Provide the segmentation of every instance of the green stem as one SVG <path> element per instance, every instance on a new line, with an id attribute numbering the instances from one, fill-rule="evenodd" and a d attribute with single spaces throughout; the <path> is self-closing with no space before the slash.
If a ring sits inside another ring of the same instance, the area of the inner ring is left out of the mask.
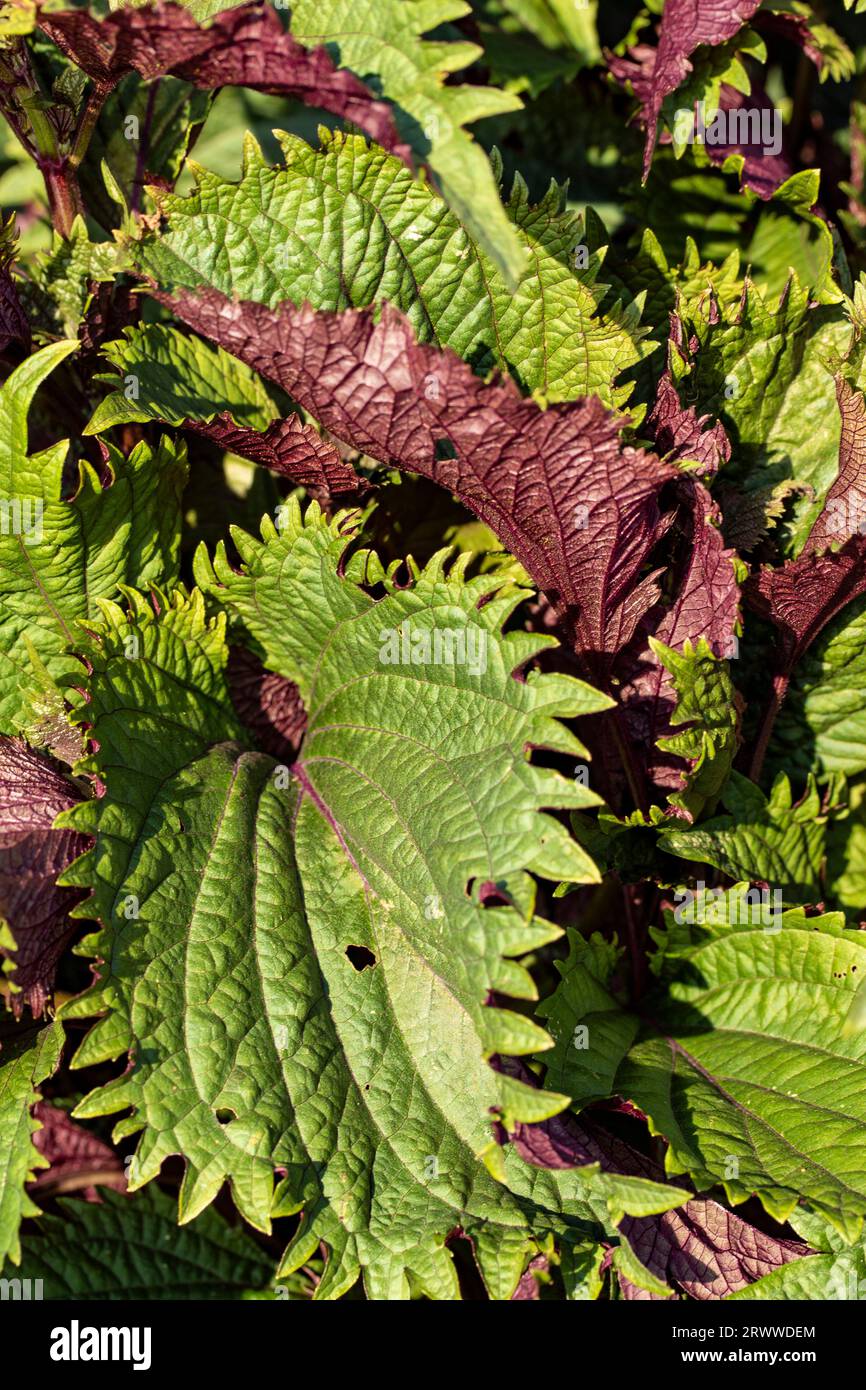
<path id="1" fill-rule="evenodd" d="M 97 83 L 89 94 L 77 127 L 72 147 L 68 159 L 69 165 L 73 170 L 79 167 L 86 153 L 104 103 L 113 88 L 113 84 L 101 84 Z"/>
<path id="2" fill-rule="evenodd" d="M 47 114 L 41 107 L 39 93 L 24 85 L 14 88 L 13 97 L 26 115 L 30 125 L 38 154 L 46 159 L 56 160 L 59 156 L 55 133 Z"/>

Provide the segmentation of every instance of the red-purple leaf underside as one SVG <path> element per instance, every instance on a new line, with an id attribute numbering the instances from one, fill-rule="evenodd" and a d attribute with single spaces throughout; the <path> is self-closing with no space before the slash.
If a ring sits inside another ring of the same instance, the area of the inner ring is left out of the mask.
<path id="1" fill-rule="evenodd" d="M 691 56 L 700 45 L 718 45 L 732 38 L 752 17 L 759 8 L 761 0 L 666 0 L 660 24 L 658 46 L 653 50 L 644 45 L 631 53 L 636 62 L 618 58 L 609 59 L 609 65 L 617 78 L 631 81 L 636 97 L 641 101 L 641 117 L 646 129 L 643 176 L 647 180 L 657 137 L 657 124 L 665 98 L 681 86 L 692 71 Z"/>
<path id="2" fill-rule="evenodd" d="M 647 569 L 651 553 L 673 519 L 660 500 L 661 489 L 676 473 L 653 454 L 620 443 L 621 423 L 595 397 L 542 410 L 510 381 L 486 384 L 452 351 L 418 344 L 405 317 L 388 306 L 377 324 L 370 312 L 318 313 L 286 303 L 273 311 L 252 302 L 236 303 L 213 290 L 156 295 L 186 324 L 222 346 L 287 391 L 335 437 L 384 464 L 423 475 L 451 491 L 496 533 L 547 595 L 584 668 L 598 684 L 606 685 L 612 656 L 631 639 L 642 616 L 659 597 L 658 574 Z M 438 391 L 424 390 L 435 377 Z"/>
<path id="3" fill-rule="evenodd" d="M 807 1245 L 766 1234 L 711 1200 L 696 1197 L 673 1211 L 645 1218 L 624 1218 L 618 1229 L 655 1276 L 698 1300 L 714 1300 L 745 1287 L 773 1269 L 811 1253 Z M 605 1128 L 601 1111 L 587 1110 L 577 1118 L 567 1111 L 539 1124 L 519 1124 L 508 1137 L 524 1160 L 536 1167 L 556 1169 L 577 1167 L 598 1161 L 603 1171 L 634 1176 L 661 1183 L 666 1180 L 663 1167 Z M 526 1066 L 514 1059 L 502 1059 L 498 1065 L 507 1072 L 531 1084 Z M 623 1295 L 633 1299 L 659 1298 L 621 1279 Z"/>
<path id="4" fill-rule="evenodd" d="M 186 8 L 161 1 L 150 8 L 122 7 L 100 21 L 83 11 L 39 12 L 40 27 L 64 53 L 102 87 L 109 90 L 124 76 L 134 70 L 147 80 L 171 75 L 206 90 L 239 85 L 261 92 L 296 99 L 308 105 L 325 109 L 358 125 L 378 143 L 409 161 L 408 148 L 401 144 L 390 106 L 376 98 L 350 71 L 336 68 L 325 47 L 307 50 L 284 29 L 274 9 L 265 3 L 248 5 L 219 14 L 207 26 L 200 26 Z"/>
<path id="5" fill-rule="evenodd" d="M 262 750 L 289 763 L 295 760 L 306 726 L 306 712 L 296 685 L 292 681 L 266 670 L 256 655 L 246 648 L 234 644 L 229 651 L 227 679 L 232 702 L 239 717 L 255 736 L 257 744 Z"/>
<path id="6" fill-rule="evenodd" d="M 358 496 L 369 490 L 369 484 L 344 462 L 335 448 L 320 437 L 315 429 L 294 415 L 275 421 L 262 432 L 235 424 L 227 411 L 209 423 L 185 420 L 183 428 L 206 437 L 223 449 L 250 460 L 290 479 L 321 502 L 356 501 Z"/>
<path id="7" fill-rule="evenodd" d="M 42 1126 L 34 1135 L 33 1141 L 36 1148 L 49 1162 L 49 1168 L 39 1171 L 29 1187 L 30 1193 L 54 1196 L 72 1191 L 81 1192 L 89 1200 L 98 1200 L 96 1183 L 124 1192 L 126 1183 L 121 1155 L 108 1144 L 72 1119 L 68 1112 L 46 1101 L 40 1101 L 33 1108 L 32 1113 Z"/>
<path id="8" fill-rule="evenodd" d="M 676 695 L 669 673 L 646 640 L 650 635 L 679 652 L 688 641 L 694 647 L 703 636 L 716 657 L 730 657 L 739 613 L 740 593 L 734 571 L 734 552 L 725 548 L 719 509 L 699 480 L 685 473 L 677 482 L 682 501 L 680 534 L 682 562 L 673 569 L 672 597 L 650 612 L 640 627 L 643 644 L 637 653 L 621 662 L 623 683 L 621 698 L 630 732 L 647 761 L 647 776 L 658 789 L 671 790 L 682 786 L 683 760 L 657 749 L 657 741 L 672 733 L 670 721 L 676 707 Z"/>
<path id="9" fill-rule="evenodd" d="M 866 501 L 866 407 L 863 396 L 839 376 L 836 383 L 837 399 L 842 418 L 838 475 L 828 493 L 825 506 L 812 528 L 801 555 L 777 569 L 766 568 L 749 580 L 744 591 L 753 608 L 780 630 L 783 651 L 780 666 L 787 674 L 827 623 L 848 603 L 866 591 L 866 537 L 858 530 Z M 828 547 L 844 542 L 836 552 Z"/>
<path id="10" fill-rule="evenodd" d="M 77 926 L 69 921 L 68 912 L 83 896 L 79 891 L 56 887 L 56 877 L 89 846 L 87 837 L 68 830 L 51 829 L 56 816 L 82 799 L 74 786 L 51 763 L 19 740 L 0 737 L 0 915 L 8 922 L 15 940 L 12 1005 L 19 1014 L 25 1000 L 35 1015 L 43 1011 L 53 985 L 56 966 Z"/>

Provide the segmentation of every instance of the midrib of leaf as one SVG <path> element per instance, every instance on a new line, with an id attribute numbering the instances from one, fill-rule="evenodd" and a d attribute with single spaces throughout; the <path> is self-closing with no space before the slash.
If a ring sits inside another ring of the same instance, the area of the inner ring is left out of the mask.
<path id="1" fill-rule="evenodd" d="M 41 595 L 46 607 L 52 615 L 66 640 L 71 643 L 73 639 L 73 635 L 64 618 L 51 599 L 45 589 L 37 569 L 28 553 L 30 547 L 25 545 L 21 536 L 17 534 L 16 539 L 18 549 L 27 566 L 35 586 Z M 86 603 L 86 587 L 85 590 L 85 602 L 83 612 L 85 616 L 88 611 Z"/>
<path id="2" fill-rule="evenodd" d="M 205 888 L 232 795 L 236 788 L 238 769 L 245 758 L 270 763 L 262 754 L 242 754 L 234 770 L 225 795 L 222 813 L 214 826 L 212 846 L 202 865 L 185 946 L 184 988 L 188 1003 L 184 1011 L 184 1034 L 186 1038 L 188 1055 L 192 1061 L 197 1054 L 187 1026 L 195 1010 L 189 1006 L 194 1003 L 194 992 L 190 986 L 191 974 L 190 958 L 201 945 L 202 935 L 207 936 L 207 923 L 202 924 L 200 909 L 201 893 Z M 498 1222 L 505 1220 L 505 1193 L 485 1173 L 483 1178 L 479 1175 L 484 1201 L 480 1195 L 478 1201 L 462 1207 L 454 1207 L 455 1211 L 485 1219 L 495 1217 Z M 277 1049 L 273 1049 L 273 1054 L 281 1075 L 286 1106 L 289 1114 L 294 1114 L 296 1125 L 313 1161 L 320 1146 L 319 1136 L 320 1130 L 318 1116 L 313 1113 L 311 1130 L 305 1122 L 305 1107 L 294 1108 Z M 383 1145 L 387 1143 L 388 1150 L 415 1182 L 422 1183 L 423 1154 L 418 1155 L 418 1161 L 415 1167 L 406 1161 L 405 1156 L 388 1141 L 386 1132 L 366 1097 L 358 1077 L 352 1073 L 356 1090 L 365 1110 L 376 1127 Z M 448 1117 L 425 1085 L 429 1103 L 435 1107 L 448 1131 L 459 1140 L 467 1166 L 477 1163 L 475 1148 L 470 1137 L 456 1129 L 453 1111 Z M 315 801 L 317 813 L 333 827 L 344 851 L 352 863 L 352 856 L 339 826 L 317 795 L 310 799 Z M 147 830 L 151 812 L 144 818 L 142 832 L 131 847 L 127 862 L 132 862 L 139 855 L 139 848 L 148 837 Z M 164 796 L 175 779 L 173 775 L 150 799 L 151 809 L 159 802 L 171 804 L 171 798 Z M 351 1066 L 351 1047 L 347 1047 L 332 1011 L 332 1023 L 339 1037 L 344 1060 Z M 263 989 L 261 997 L 262 1014 L 269 1019 L 273 1017 L 267 989 Z M 208 1105 L 214 1102 L 205 1099 L 206 1093 L 196 1073 L 195 1068 L 191 1066 L 191 1074 L 197 1081 L 197 1092 L 201 1100 Z M 420 1080 L 424 1076 L 423 1059 L 413 1057 L 414 1075 Z M 515 1207 L 506 1223 L 518 1227 L 522 1221 L 519 1210 Z M 308 915 L 308 928 L 316 951 L 316 933 L 314 924 Z M 457 1003 L 453 992 L 441 976 L 437 976 L 442 986 Z M 368 882 L 366 888 L 368 904 L 373 891 Z M 273 1041 L 274 1029 L 270 1023 L 267 1036 Z M 257 978 L 262 980 L 256 955 L 255 959 Z M 193 769 L 197 759 L 192 759 L 184 768 Z M 258 864 L 255 856 L 253 862 L 258 884 Z M 252 926 L 257 930 L 257 915 L 253 913 Z M 230 1143 L 230 1136 L 224 1132 L 223 1139 Z M 280 1155 L 274 1155 L 273 1161 L 278 1164 Z M 376 938 L 378 948 L 381 954 L 381 942 Z M 117 943 L 119 948 L 123 943 L 121 936 Z M 253 892 L 254 898 L 258 889 L 254 885 Z M 407 1055 L 412 1055 L 407 1045 Z M 115 966 L 119 964 L 115 955 Z M 440 1195 L 436 1200 L 443 1202 Z M 428 961 L 427 968 L 432 969 Z"/>
<path id="3" fill-rule="evenodd" d="M 404 593 L 386 578 L 386 595 L 374 603 L 356 584 L 371 560 L 361 551 L 339 567 L 354 530 L 295 507 L 282 532 L 263 522 L 264 545 L 237 534 L 246 575 L 196 557 L 196 573 L 221 603 L 236 596 L 242 618 L 278 673 L 298 678 L 320 721 L 308 728 L 293 780 L 273 777 L 276 761 L 226 741 L 224 619 L 206 623 L 200 597 L 174 600 L 159 618 L 141 596 L 128 593 L 132 618 L 106 603 L 106 623 L 82 648 L 91 669 L 89 700 L 79 705 L 100 747 L 91 768 L 106 772 L 107 798 L 72 818 L 108 832 L 132 770 L 148 771 L 148 747 L 131 745 L 138 711 L 173 702 L 176 725 L 185 709 L 190 728 L 160 740 L 160 760 L 119 830 L 125 843 L 95 880 L 96 861 L 86 855 L 69 881 L 97 887 L 87 915 L 110 916 L 119 880 L 141 900 L 140 918 L 113 928 L 117 950 L 91 940 L 86 950 L 109 956 L 119 981 L 74 1001 L 69 1016 L 89 1017 L 106 1005 L 121 1015 L 138 1047 L 134 1068 L 82 1102 L 81 1116 L 134 1110 L 118 1133 L 143 1132 L 130 1177 L 134 1188 L 154 1178 L 169 1152 L 188 1160 L 180 1201 L 182 1221 L 196 1216 L 229 1178 L 239 1210 L 257 1227 L 303 1207 L 302 1224 L 284 1265 L 291 1270 L 323 1239 L 333 1254 L 320 1296 L 345 1290 L 363 1267 L 376 1290 L 401 1288 L 408 1269 L 441 1298 L 457 1289 L 443 1241 L 456 1225 L 486 1232 L 495 1245 L 507 1231 L 541 1239 L 552 1227 L 595 1231 L 609 1223 L 613 1206 L 665 1209 L 682 1198 L 675 1189 L 583 1171 L 552 1175 L 496 1148 L 490 1112 L 553 1114 L 565 1101 L 504 1080 L 485 1060 L 492 1050 L 526 1051 L 545 1037 L 518 1013 L 484 1003 L 502 981 L 531 989 L 530 977 L 504 960 L 550 938 L 550 926 L 529 923 L 517 907 L 485 909 L 464 891 L 468 878 L 526 875 L 529 864 L 548 877 L 593 875 L 545 806 L 586 804 L 587 792 L 525 760 L 525 745 L 580 747 L 557 717 L 605 705 L 596 692 L 558 676 L 532 676 L 522 685 L 510 674 L 544 643 L 501 631 L 519 596 L 494 595 L 496 578 L 466 579 L 437 555 Z M 378 631 L 405 618 L 433 630 L 456 623 L 486 632 L 492 650 L 477 681 L 459 668 L 408 673 L 392 666 L 386 687 Z M 188 694 L 200 642 L 205 660 L 201 678 L 222 700 L 216 720 Z M 127 1044 L 110 1022 L 81 1062 Z M 152 663 L 122 660 L 130 621 Z M 484 810 L 506 779 L 506 832 Z M 344 952 L 353 943 L 372 950 L 376 964 L 359 973 Z M 438 890 L 449 928 L 421 908 Z M 286 620 L 304 596 L 310 612 L 298 632 Z M 496 1181 L 481 1158 L 493 1148 L 500 1154 Z M 498 693 L 500 711 L 492 720 L 477 716 Z M 435 838 L 443 817 L 457 833 Z M 432 1154 L 444 1165 L 431 1176 L 425 1169 Z M 288 1175 L 274 1194 L 274 1174 L 282 1168 Z"/>
<path id="4" fill-rule="evenodd" d="M 398 1003 L 390 986 L 390 976 L 384 965 L 387 954 L 382 948 L 383 938 L 370 905 L 373 899 L 381 900 L 353 854 L 341 826 L 301 771 L 298 776 L 301 789 L 293 825 L 297 823 L 305 794 L 328 825 L 363 887 L 372 939 L 376 947 L 376 968 L 382 967 L 381 978 L 391 1003 L 391 1012 L 407 1056 L 417 1062 L 401 1021 Z M 363 1102 L 367 1115 L 380 1137 L 381 1142 L 415 1182 L 422 1186 L 425 1180 L 421 1161 L 413 1168 L 393 1145 L 371 1103 L 361 1081 L 352 1065 L 352 1050 L 342 1035 L 339 1023 L 332 1012 L 332 1021 L 359 1099 Z M 468 1165 L 477 1161 L 477 1152 L 468 1135 L 455 1127 L 454 1111 L 448 1112 L 437 1099 L 424 1079 L 424 1068 L 419 1065 L 415 1074 L 421 1079 L 428 1102 L 440 1117 L 443 1132 L 451 1131 L 459 1140 Z M 398 931 L 400 940 L 420 968 L 435 977 L 440 987 L 473 1026 L 449 983 L 434 967 L 432 961 L 419 953 L 410 937 L 400 929 L 395 917 L 388 913 L 387 918 Z M 453 1208 L 455 1212 L 489 1219 L 491 1214 L 489 1202 Z M 520 1228 L 522 1222 L 520 1212 L 506 1208 L 508 1204 L 504 1200 L 496 1220 L 513 1219 L 503 1222 Z M 316 950 L 315 914 L 305 913 L 313 945 Z M 301 892 L 306 902 L 304 882 L 301 877 Z M 304 1128 L 299 1116 L 299 1128 L 304 1138 Z M 489 1182 L 485 1175 L 483 1187 Z"/>
<path id="5" fill-rule="evenodd" d="M 676 1040 L 665 1035 L 665 1040 L 670 1043 L 673 1051 L 679 1056 L 729 1104 L 749 1121 L 769 1133 L 784 1148 L 789 1150 L 799 1160 L 804 1160 L 818 1172 L 830 1179 L 831 1183 L 839 1183 L 855 1195 L 860 1195 L 840 1178 L 839 1174 L 831 1171 L 819 1163 L 803 1150 L 799 1149 L 767 1120 L 727 1090 L 723 1082 L 737 1082 L 755 1089 L 782 1096 L 775 1088 L 764 1087 L 754 1081 L 743 1081 L 739 1078 L 717 1075 L 706 1068 Z M 824 1109 L 826 1113 L 841 1113 L 845 1119 L 844 1112 L 830 1112 L 811 1102 L 803 1102 L 804 1108 Z M 749 1138 L 753 1150 L 757 1155 L 757 1147 L 750 1133 Z M 785 1100 L 790 1102 L 791 1097 L 785 1094 Z"/>

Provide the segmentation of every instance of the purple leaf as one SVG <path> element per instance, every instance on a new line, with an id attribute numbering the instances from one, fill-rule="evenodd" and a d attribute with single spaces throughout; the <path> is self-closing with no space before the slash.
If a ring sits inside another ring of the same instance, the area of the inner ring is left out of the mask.
<path id="1" fill-rule="evenodd" d="M 0 226 L 0 352 L 4 352 L 11 345 L 21 346 L 28 353 L 31 345 L 31 336 L 29 322 L 22 306 L 10 268 L 16 249 L 14 225 L 14 217 L 10 216 L 6 223 Z"/>
<path id="2" fill-rule="evenodd" d="M 866 499 L 866 407 L 863 396 L 838 376 L 836 383 L 837 400 L 842 418 L 838 474 L 827 495 L 824 508 L 812 527 L 801 555 L 776 569 L 765 568 L 747 582 L 745 592 L 753 608 L 779 628 L 782 640 L 783 667 L 788 673 L 825 625 L 850 601 L 866 591 L 866 539 L 858 530 Z M 835 552 L 829 549 L 832 542 L 846 542 Z"/>
<path id="3" fill-rule="evenodd" d="M 33 1136 L 34 1147 L 48 1160 L 49 1168 L 39 1171 L 28 1189 L 34 1195 L 52 1196 L 75 1190 L 91 1201 L 99 1200 L 95 1183 L 121 1191 L 126 1189 L 126 1181 L 121 1157 L 110 1145 L 71 1119 L 68 1112 L 41 1100 L 33 1108 L 32 1113 L 42 1126 Z"/>
<path id="4" fill-rule="evenodd" d="M 544 1255 L 538 1255 L 532 1259 L 521 1277 L 517 1287 L 511 1297 L 511 1301 L 540 1301 L 540 1290 L 539 1281 L 536 1275 L 546 1273 L 549 1269 L 549 1262 Z"/>
<path id="5" fill-rule="evenodd" d="M 627 653 L 618 667 L 623 681 L 621 696 L 629 732 L 644 756 L 647 777 L 658 791 L 668 792 L 682 788 L 687 767 L 683 760 L 658 748 L 657 741 L 673 733 L 670 720 L 675 711 L 677 699 L 671 676 L 647 641 L 650 635 L 679 652 L 688 641 L 695 647 L 702 636 L 717 657 L 730 656 L 739 609 L 740 593 L 734 570 L 734 552 L 726 548 L 721 530 L 721 512 L 704 486 L 696 478 L 684 473 L 677 482 L 682 504 L 680 516 L 685 518 L 679 529 L 681 564 L 675 567 L 671 599 L 650 612 L 641 626 L 639 650 L 629 658 Z"/>
<path id="6" fill-rule="evenodd" d="M 755 122 L 750 118 L 747 127 L 749 138 L 745 141 L 729 144 L 705 145 L 706 150 L 712 162 L 721 166 L 730 155 L 741 155 L 744 161 L 740 181 L 764 201 L 769 200 L 777 190 L 794 172 L 794 165 L 783 149 L 774 155 L 767 151 Z M 781 120 L 778 112 L 764 90 L 753 82 L 751 93 L 747 96 L 728 84 L 722 84 L 719 99 L 719 109 L 724 112 L 747 110 L 751 113 L 769 112 L 772 120 Z"/>
<path id="7" fill-rule="evenodd" d="M 259 464 L 289 478 L 323 503 L 354 501 L 369 489 L 369 484 L 344 462 L 336 448 L 323 439 L 312 426 L 303 422 L 295 415 L 275 421 L 262 432 L 236 424 L 227 411 L 209 423 L 186 420 L 181 427 L 210 439 L 222 448 Z"/>
<path id="8" fill-rule="evenodd" d="M 387 305 L 377 325 L 370 312 L 319 313 L 285 303 L 275 310 L 250 302 L 236 303 L 211 289 L 156 296 L 184 322 L 277 383 L 339 439 L 386 465 L 421 474 L 451 491 L 496 533 L 546 594 L 585 671 L 598 685 L 607 686 L 613 655 L 632 638 L 641 618 L 659 597 L 658 571 L 646 571 L 651 552 L 674 518 L 663 511 L 659 492 L 676 471 L 650 453 L 620 443 L 622 423 L 595 398 L 543 408 L 522 396 L 510 380 L 485 385 L 453 351 L 418 344 L 405 317 Z"/>
<path id="9" fill-rule="evenodd" d="M 667 0 L 662 15 L 657 49 L 642 45 L 632 51 L 630 59 L 608 58 L 610 69 L 619 80 L 629 80 L 641 105 L 641 118 L 646 127 L 646 141 L 643 166 L 643 180 L 648 177 L 657 136 L 657 124 L 665 98 L 679 88 L 693 70 L 690 57 L 700 45 L 718 45 L 733 37 L 752 17 L 759 8 L 761 0 Z"/>
<path id="10" fill-rule="evenodd" d="M 824 508 L 812 527 L 804 549 L 815 553 L 839 541 L 840 537 L 860 534 L 863 514 L 866 509 L 866 404 L 862 393 L 854 389 L 841 376 L 836 381 L 836 394 L 841 417 L 841 426 L 838 474 L 827 493 Z"/>
<path id="11" fill-rule="evenodd" d="M 800 14 L 759 10 L 754 19 L 754 26 L 762 33 L 770 34 L 798 45 L 820 71 L 824 64 L 824 55 L 814 38 L 810 26 L 811 16 Z"/>
<path id="12" fill-rule="evenodd" d="M 708 426 L 711 417 L 707 415 L 698 417 L 694 407 L 683 407 L 668 369 L 659 381 L 653 407 L 645 422 L 645 426 L 661 455 L 673 461 L 694 460 L 701 465 L 700 472 L 705 475 L 715 474 L 720 466 L 729 461 L 731 454 L 731 445 L 723 425 L 719 420 Z"/>
<path id="13" fill-rule="evenodd" d="M 200 26 L 186 8 L 176 4 L 161 2 L 146 8 L 122 7 L 100 22 L 82 10 L 39 13 L 39 26 L 68 57 L 107 92 L 123 77 L 134 70 L 147 80 L 172 75 L 205 90 L 237 85 L 293 99 L 327 110 L 360 126 L 378 143 L 408 159 L 408 150 L 401 145 L 390 107 L 375 98 L 366 86 L 348 70 L 337 69 L 325 48 L 306 49 L 284 29 L 275 11 L 268 5 L 252 4 L 218 14 L 208 26 Z"/>
<path id="14" fill-rule="evenodd" d="M 699 1301 L 717 1300 L 746 1287 L 761 1277 L 784 1265 L 811 1253 L 807 1244 L 766 1234 L 712 1200 L 695 1198 L 676 1210 L 648 1218 L 625 1218 L 619 1228 L 645 1266 L 659 1278 Z M 655 1300 L 661 1297 L 638 1288 L 620 1275 L 620 1285 L 625 1298 L 631 1300 Z"/>
<path id="15" fill-rule="evenodd" d="M 306 726 L 306 714 L 296 685 L 292 681 L 266 670 L 256 655 L 244 647 L 233 645 L 229 651 L 227 679 L 232 702 L 239 717 L 252 732 L 263 751 L 291 763 L 295 760 Z"/>
<path id="16" fill-rule="evenodd" d="M 56 964 L 78 925 L 68 918 L 69 909 L 84 896 L 80 891 L 56 887 L 56 877 L 90 845 L 88 837 L 71 831 L 51 829 L 58 814 L 82 799 L 74 785 L 55 768 L 51 761 L 30 749 L 22 741 L 4 737 L 0 739 L 0 914 L 8 923 L 15 941 L 13 983 L 18 990 L 10 998 L 17 1015 L 27 1001 L 34 1015 L 42 1014 L 53 986 Z"/>

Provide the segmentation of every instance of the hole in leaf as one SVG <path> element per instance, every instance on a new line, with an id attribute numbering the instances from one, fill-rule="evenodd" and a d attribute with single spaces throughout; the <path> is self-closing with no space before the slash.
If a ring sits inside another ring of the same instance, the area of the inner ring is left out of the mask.
<path id="1" fill-rule="evenodd" d="M 217 1120 L 221 1125 L 226 1125 L 237 1118 L 236 1114 L 232 1109 L 225 1107 L 221 1107 L 214 1112 Z"/>
<path id="2" fill-rule="evenodd" d="M 490 880 L 486 880 L 478 887 L 478 904 L 484 908 L 506 906 L 510 904 L 511 899 L 508 895 L 504 884 L 498 884 Z M 475 889 L 476 879 L 472 877 L 467 880 L 464 892 L 472 900 Z"/>
<path id="3" fill-rule="evenodd" d="M 376 962 L 376 957 L 369 949 L 361 945 L 350 944 L 346 949 L 345 954 L 355 969 L 360 972 L 367 968 L 371 968 L 375 966 Z"/>

